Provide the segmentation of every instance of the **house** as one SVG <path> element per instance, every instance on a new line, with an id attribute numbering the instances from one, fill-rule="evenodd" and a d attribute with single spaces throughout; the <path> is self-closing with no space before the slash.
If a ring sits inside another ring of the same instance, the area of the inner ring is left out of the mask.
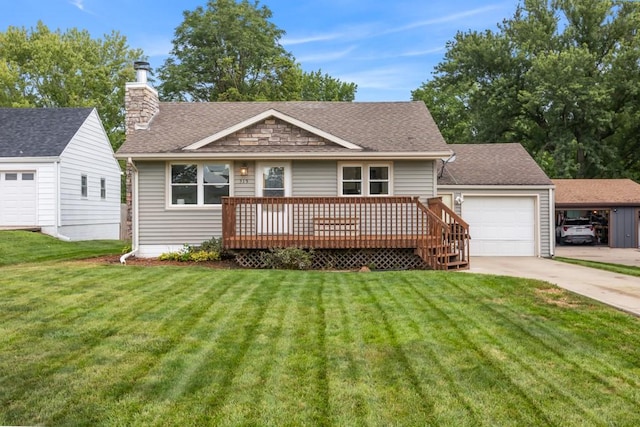
<path id="1" fill-rule="evenodd" d="M 597 243 L 614 248 L 640 248 L 640 184 L 628 179 L 553 179 L 556 189 L 556 224 L 564 217 L 584 217 L 590 219 L 594 225 L 596 233 Z"/>
<path id="2" fill-rule="evenodd" d="M 443 163 L 438 174 L 438 195 L 442 197 L 444 202 L 469 223 L 469 231 L 472 237 L 470 251 L 471 256 L 530 256 L 549 257 L 554 254 L 554 184 L 519 143 L 493 143 L 489 144 L 453 144 L 449 146 L 455 151 L 455 161 Z"/>
<path id="3" fill-rule="evenodd" d="M 120 230 L 121 170 L 96 110 L 91 108 L 0 108 L 0 228 L 39 228 L 45 233 L 62 239 L 77 240 L 102 239 L 118 239 Z"/>
<path id="4" fill-rule="evenodd" d="M 317 102 L 160 103 L 156 90 L 147 83 L 148 63 L 136 63 L 137 81 L 126 84 L 127 139 L 116 155 L 128 164 L 128 198 L 131 208 L 132 245 L 136 256 L 151 257 L 179 249 L 185 244 L 198 244 L 213 237 L 222 237 L 225 247 L 233 249 L 244 264 L 256 266 L 260 263 L 259 250 L 292 246 L 313 249 L 332 266 L 359 266 L 373 263 L 379 268 L 402 268 L 420 266 L 440 269 L 465 268 L 469 265 L 467 224 L 437 198 L 437 165 L 452 154 L 423 102 L 363 103 Z"/>

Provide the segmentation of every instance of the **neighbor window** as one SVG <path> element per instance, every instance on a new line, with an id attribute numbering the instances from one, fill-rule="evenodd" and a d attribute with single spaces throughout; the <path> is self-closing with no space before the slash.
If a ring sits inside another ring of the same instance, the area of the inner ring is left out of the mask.
<path id="1" fill-rule="evenodd" d="M 223 196 L 229 196 L 231 166 L 227 163 L 194 163 L 190 164 L 170 164 L 171 184 L 171 205 L 221 205 Z"/>
<path id="2" fill-rule="evenodd" d="M 18 174 L 16 173 L 6 173 L 5 176 L 5 180 L 8 181 L 15 181 L 17 180 Z"/>
<path id="3" fill-rule="evenodd" d="M 34 180 L 34 173 L 22 173 L 22 180 L 25 181 L 30 181 Z"/>
<path id="4" fill-rule="evenodd" d="M 101 199 L 106 199 L 106 178 L 101 178 L 100 183 L 100 195 Z"/>
<path id="5" fill-rule="evenodd" d="M 344 164 L 339 167 L 340 177 L 340 194 L 344 196 L 356 196 L 363 195 L 367 196 L 390 195 L 390 164 L 362 164 L 358 165 L 348 164 Z"/>
<path id="6" fill-rule="evenodd" d="M 81 197 L 86 198 L 88 194 L 88 184 L 87 175 L 81 175 Z"/>

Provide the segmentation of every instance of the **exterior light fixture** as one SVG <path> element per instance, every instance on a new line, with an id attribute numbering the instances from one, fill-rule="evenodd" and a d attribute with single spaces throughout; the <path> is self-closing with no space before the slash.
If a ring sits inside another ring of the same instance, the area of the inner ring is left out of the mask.
<path id="1" fill-rule="evenodd" d="M 247 176 L 248 174 L 248 166 L 246 162 L 243 162 L 240 167 L 239 172 L 240 176 Z"/>

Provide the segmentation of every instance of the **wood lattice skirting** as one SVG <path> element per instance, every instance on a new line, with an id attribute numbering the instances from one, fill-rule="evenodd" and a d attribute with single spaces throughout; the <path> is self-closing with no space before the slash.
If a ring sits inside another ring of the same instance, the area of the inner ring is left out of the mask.
<path id="1" fill-rule="evenodd" d="M 429 267 L 422 258 L 416 254 L 414 249 L 317 249 L 313 251 L 313 269 L 358 269 L 364 266 L 379 270 L 429 269 Z M 262 250 L 244 250 L 235 252 L 237 262 L 241 267 L 254 268 L 267 268 L 261 256 Z"/>

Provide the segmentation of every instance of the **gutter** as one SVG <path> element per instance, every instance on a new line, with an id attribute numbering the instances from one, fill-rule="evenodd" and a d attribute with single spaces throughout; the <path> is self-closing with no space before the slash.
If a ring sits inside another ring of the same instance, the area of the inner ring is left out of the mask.
<path id="1" fill-rule="evenodd" d="M 127 259 L 139 251 L 139 246 L 138 213 L 139 215 L 138 206 L 138 169 L 130 156 L 127 160 L 127 164 L 131 166 L 133 172 L 132 177 L 132 242 L 132 250 L 120 257 L 120 263 L 124 265 Z"/>
<path id="2" fill-rule="evenodd" d="M 133 153 L 116 155 L 116 158 L 123 160 L 127 158 L 130 162 L 133 157 L 137 160 L 165 160 L 188 159 L 223 159 L 246 160 L 275 159 L 297 160 L 308 159 L 318 159 L 335 160 L 348 159 L 371 160 L 383 159 L 390 160 L 439 160 L 451 157 L 451 151 L 436 151 L 427 153 L 423 152 L 366 152 L 359 151 L 355 152 L 282 152 L 278 153 L 270 152 L 255 153 L 245 152 L 188 152 L 166 153 Z"/>

